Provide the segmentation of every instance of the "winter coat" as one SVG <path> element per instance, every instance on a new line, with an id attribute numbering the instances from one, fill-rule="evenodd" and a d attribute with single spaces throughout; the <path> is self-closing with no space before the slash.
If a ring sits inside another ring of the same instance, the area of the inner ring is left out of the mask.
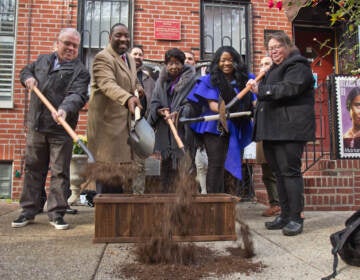
<path id="1" fill-rule="evenodd" d="M 88 147 L 93 154 L 97 162 L 128 163 L 132 161 L 133 157 L 131 148 L 127 143 L 130 125 L 131 115 L 127 107 L 127 100 L 134 95 L 135 90 L 141 88 L 136 76 L 136 67 L 134 59 L 127 54 L 128 66 L 124 61 L 119 54 L 116 53 L 109 44 L 106 48 L 97 54 L 94 59 L 92 69 L 91 93 L 88 111 L 88 126 L 87 130 L 88 142 Z"/>
<path id="2" fill-rule="evenodd" d="M 265 140 L 280 141 L 310 141 L 315 139 L 315 123 L 314 100 L 314 78 L 309 63 L 306 58 L 302 56 L 297 52 L 294 52 L 279 65 L 274 64 L 260 83 L 258 89 L 258 99 L 254 117 L 255 118 L 254 137 L 255 141 Z"/>
<path id="3" fill-rule="evenodd" d="M 162 116 L 159 115 L 157 111 L 161 108 L 169 108 L 170 112 L 180 112 L 186 103 L 188 103 L 187 96 L 195 83 L 196 79 L 195 67 L 185 64 L 181 76 L 174 89 L 172 96 L 168 95 L 168 91 L 171 86 L 171 80 L 169 79 L 165 66 L 161 71 L 158 79 L 156 82 L 150 106 L 150 110 L 147 121 L 155 128 L 155 151 L 160 151 L 163 159 L 166 159 L 170 157 L 175 160 L 183 154 L 178 148 L 177 144 L 173 136 L 169 126 Z M 191 133 L 189 127 L 180 125 L 178 128 L 178 134 L 186 146 L 186 134 L 187 132 Z"/>
<path id="4" fill-rule="evenodd" d="M 147 71 L 143 69 L 139 69 L 137 74 L 139 81 L 139 70 L 141 73 L 141 81 L 140 81 L 145 92 L 145 95 L 142 100 L 143 110 L 142 115 L 144 115 L 146 119 L 148 115 L 150 110 L 150 105 L 153 91 L 155 87 L 155 82 L 148 72 Z M 143 101 L 144 98 L 147 101 Z"/>
<path id="5" fill-rule="evenodd" d="M 88 86 L 90 81 L 90 77 L 89 73 L 79 59 L 63 63 L 55 70 L 53 69 L 56 57 L 56 53 L 40 55 L 36 61 L 23 68 L 20 73 L 20 81 L 25 87 L 25 82 L 28 78 L 33 77 L 38 81 L 38 88 L 49 101 L 57 110 L 62 109 L 67 113 L 66 120 L 74 130 L 78 121 L 78 112 L 86 103 L 88 99 Z M 31 96 L 27 121 L 28 128 L 39 132 L 43 132 L 67 135 L 67 133 L 62 126 L 57 124 L 53 119 L 50 112 L 36 95 L 32 91 Z"/>

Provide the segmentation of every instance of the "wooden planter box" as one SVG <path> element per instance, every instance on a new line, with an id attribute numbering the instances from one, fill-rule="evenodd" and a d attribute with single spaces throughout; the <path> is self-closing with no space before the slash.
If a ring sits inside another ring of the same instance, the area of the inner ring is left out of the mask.
<path id="1" fill-rule="evenodd" d="M 142 236 L 143 230 L 162 225 L 163 218 L 169 215 L 169 206 L 173 205 L 176 201 L 176 194 L 145 194 L 141 195 L 123 194 L 99 194 L 94 198 L 95 206 L 95 236 L 93 240 L 95 243 L 138 242 L 143 240 Z M 190 232 L 184 237 L 175 230 L 173 232 L 173 240 L 178 241 L 209 241 L 236 240 L 235 225 L 235 205 L 239 200 L 238 198 L 227 194 L 210 194 L 206 195 L 198 195 L 194 196 L 193 204 L 194 214 L 191 219 Z"/>

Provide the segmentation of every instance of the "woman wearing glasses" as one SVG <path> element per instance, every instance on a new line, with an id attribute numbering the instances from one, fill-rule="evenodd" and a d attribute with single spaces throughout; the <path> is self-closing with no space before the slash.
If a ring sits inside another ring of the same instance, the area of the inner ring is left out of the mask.
<path id="1" fill-rule="evenodd" d="M 273 62 L 262 81 L 258 83 L 250 79 L 248 83 L 252 86 L 252 91 L 258 95 L 258 103 L 256 109 L 254 135 L 255 141 L 263 141 L 264 154 L 277 179 L 277 187 L 281 209 L 281 214 L 272 221 L 265 223 L 266 228 L 270 230 L 282 229 L 283 235 L 292 236 L 301 233 L 303 229 L 303 220 L 301 216 L 304 206 L 304 186 L 301 168 L 301 159 L 306 142 L 315 139 L 314 87 L 314 81 L 311 68 L 306 58 L 301 55 L 288 36 L 283 32 L 277 32 L 269 35 L 267 46 L 269 54 Z"/>

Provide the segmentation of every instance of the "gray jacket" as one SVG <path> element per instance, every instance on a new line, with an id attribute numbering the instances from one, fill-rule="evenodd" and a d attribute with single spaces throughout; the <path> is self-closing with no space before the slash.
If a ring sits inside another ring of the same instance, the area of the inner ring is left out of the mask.
<path id="1" fill-rule="evenodd" d="M 178 149 L 177 144 L 166 121 L 162 117 L 158 115 L 158 109 L 163 108 L 170 108 L 170 112 L 180 112 L 184 106 L 184 105 L 188 103 L 187 96 L 192 88 L 196 80 L 195 67 L 185 64 L 179 80 L 174 88 L 172 95 L 168 94 L 169 89 L 171 86 L 171 81 L 168 77 L 165 66 L 161 71 L 159 78 L 156 82 L 150 106 L 150 111 L 147 119 L 151 126 L 155 127 L 155 151 L 160 151 L 163 159 L 171 157 L 174 160 L 181 156 L 182 152 Z M 178 129 L 179 136 L 184 141 L 187 127 L 181 126 Z"/>

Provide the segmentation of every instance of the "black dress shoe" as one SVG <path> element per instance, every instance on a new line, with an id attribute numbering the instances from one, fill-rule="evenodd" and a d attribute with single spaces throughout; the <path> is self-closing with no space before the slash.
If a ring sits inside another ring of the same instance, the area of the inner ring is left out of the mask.
<path id="1" fill-rule="evenodd" d="M 284 235 L 289 236 L 293 236 L 301 233 L 303 229 L 303 225 L 304 224 L 293 221 L 291 221 L 284 227 L 283 227 L 282 231 Z"/>
<path id="2" fill-rule="evenodd" d="M 74 215 L 78 213 L 78 210 L 77 209 L 73 209 L 69 207 L 69 208 L 66 209 L 66 214 L 70 214 Z"/>
<path id="3" fill-rule="evenodd" d="M 273 221 L 269 222 L 265 222 L 265 227 L 269 230 L 276 230 L 281 229 L 287 225 L 288 224 L 288 220 L 281 217 L 282 216 L 277 216 Z"/>

